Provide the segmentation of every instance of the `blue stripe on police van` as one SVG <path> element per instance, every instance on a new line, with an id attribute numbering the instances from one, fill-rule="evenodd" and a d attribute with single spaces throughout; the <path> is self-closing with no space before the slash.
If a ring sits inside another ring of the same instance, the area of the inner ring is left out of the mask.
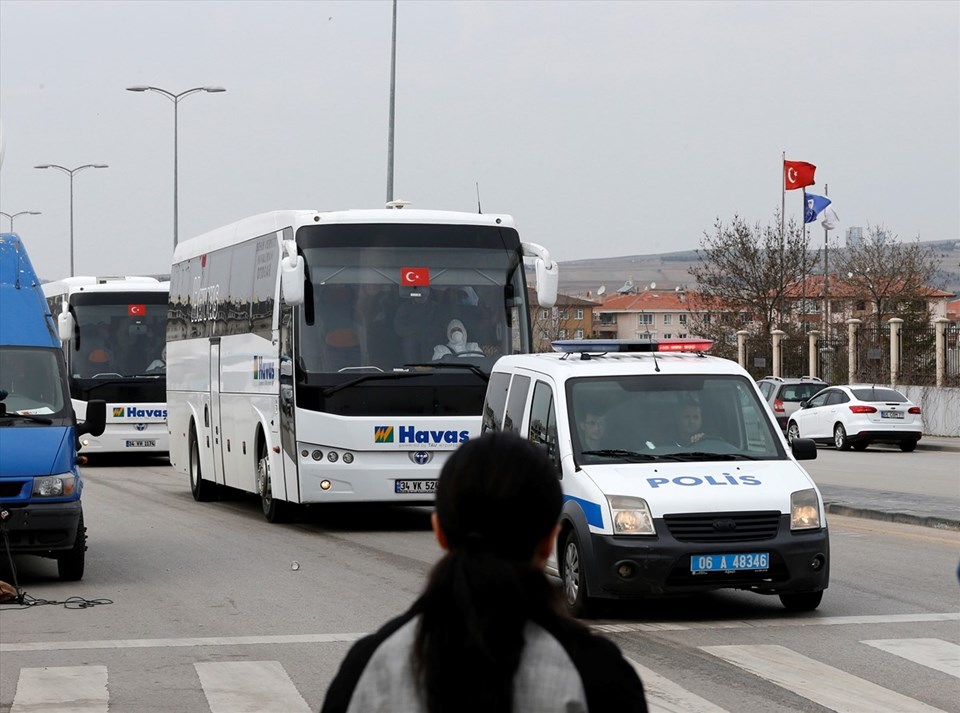
<path id="1" fill-rule="evenodd" d="M 569 495 L 563 495 L 564 502 L 572 501 L 578 504 L 581 508 L 586 518 L 588 525 L 599 528 L 603 528 L 602 510 L 599 504 Z"/>

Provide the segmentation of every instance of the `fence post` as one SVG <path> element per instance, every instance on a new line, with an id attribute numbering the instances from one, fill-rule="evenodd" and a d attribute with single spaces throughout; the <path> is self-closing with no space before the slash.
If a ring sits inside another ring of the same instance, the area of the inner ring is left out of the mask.
<path id="1" fill-rule="evenodd" d="M 811 330 L 808 334 L 808 374 L 813 377 L 819 377 L 819 362 L 817 345 L 819 332 L 818 330 Z"/>
<path id="2" fill-rule="evenodd" d="M 772 340 L 772 376 L 781 376 L 782 366 L 781 341 L 786 332 L 779 329 L 771 330 Z"/>
<path id="3" fill-rule="evenodd" d="M 897 386 L 901 369 L 900 366 L 901 355 L 900 344 L 900 331 L 904 320 L 897 317 L 889 319 L 890 331 L 890 380 L 893 387 Z"/>
<path id="4" fill-rule="evenodd" d="M 944 317 L 940 317 L 935 320 L 936 336 L 936 387 L 943 387 L 946 379 L 946 328 L 950 324 L 950 320 Z"/>
<path id="5" fill-rule="evenodd" d="M 749 331 L 745 330 L 736 331 L 738 352 L 738 362 L 741 367 L 742 368 L 746 369 L 746 338 L 749 334 Z"/>
<path id="6" fill-rule="evenodd" d="M 848 377 L 849 383 L 858 383 L 858 359 L 859 353 L 857 336 L 858 330 L 861 320 L 854 318 L 845 320 L 848 326 Z"/>

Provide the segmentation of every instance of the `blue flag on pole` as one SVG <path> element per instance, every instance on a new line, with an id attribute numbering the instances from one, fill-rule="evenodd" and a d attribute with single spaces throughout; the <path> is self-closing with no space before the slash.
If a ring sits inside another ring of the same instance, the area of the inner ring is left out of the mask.
<path id="1" fill-rule="evenodd" d="M 809 223 L 814 222 L 819 215 L 825 208 L 831 204 L 831 200 L 826 197 L 804 192 L 804 222 Z"/>

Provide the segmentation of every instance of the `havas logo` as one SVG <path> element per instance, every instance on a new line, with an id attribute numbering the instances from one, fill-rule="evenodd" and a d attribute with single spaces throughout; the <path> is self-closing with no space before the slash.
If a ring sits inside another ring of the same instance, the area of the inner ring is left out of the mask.
<path id="1" fill-rule="evenodd" d="M 258 356 L 254 358 L 254 363 L 253 376 L 254 380 L 260 380 L 271 381 L 275 379 L 275 363 L 270 360 L 266 360 L 262 357 Z"/>
<path id="2" fill-rule="evenodd" d="M 131 406 L 126 408 L 125 414 L 121 414 L 128 418 L 156 418 L 167 419 L 167 409 L 163 408 L 151 409 L 144 409 Z M 114 409 L 114 416 L 117 416 L 117 409 Z"/>
<path id="3" fill-rule="evenodd" d="M 394 443 L 394 430 L 393 426 L 374 426 L 374 443 Z"/>
<path id="4" fill-rule="evenodd" d="M 402 444 L 456 444 L 466 442 L 469 438 L 469 431 L 441 430 L 419 430 L 412 426 L 399 426 L 399 442 Z"/>
<path id="5" fill-rule="evenodd" d="M 120 418 L 124 417 L 124 407 L 114 407 L 112 411 L 113 418 Z"/>

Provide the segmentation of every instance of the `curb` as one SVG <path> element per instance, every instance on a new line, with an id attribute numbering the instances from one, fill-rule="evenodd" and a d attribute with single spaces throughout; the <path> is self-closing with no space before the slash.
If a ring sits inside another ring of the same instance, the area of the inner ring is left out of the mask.
<path id="1" fill-rule="evenodd" d="M 933 516 L 920 516 L 907 513 L 893 512 L 852 506 L 836 503 L 824 503 L 825 510 L 828 514 L 899 523 L 926 527 L 943 530 L 960 531 L 960 520 Z"/>

